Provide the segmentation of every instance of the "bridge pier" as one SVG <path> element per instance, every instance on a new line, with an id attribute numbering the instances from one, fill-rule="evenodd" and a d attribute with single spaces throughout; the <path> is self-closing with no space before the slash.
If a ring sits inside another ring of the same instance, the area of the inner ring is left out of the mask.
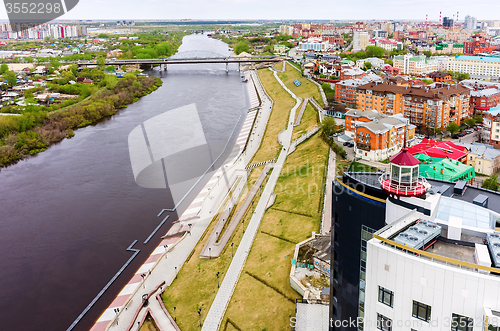
<path id="1" fill-rule="evenodd" d="M 167 71 L 167 65 L 165 62 L 164 67 L 164 71 Z"/>
<path id="2" fill-rule="evenodd" d="M 228 73 L 228 64 L 226 61 L 226 73 Z"/>

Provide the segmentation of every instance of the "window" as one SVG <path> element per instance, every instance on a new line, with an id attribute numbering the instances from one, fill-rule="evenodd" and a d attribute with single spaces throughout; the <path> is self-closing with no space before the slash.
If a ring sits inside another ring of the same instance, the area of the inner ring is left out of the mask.
<path id="1" fill-rule="evenodd" d="M 391 307 L 393 307 L 393 299 L 394 295 L 393 292 L 383 287 L 379 286 L 379 290 L 378 301 L 387 305 Z"/>
<path id="2" fill-rule="evenodd" d="M 380 314 L 377 314 L 377 329 L 385 331 L 391 331 L 392 329 L 392 320 Z"/>
<path id="3" fill-rule="evenodd" d="M 431 314 L 431 306 L 426 305 L 422 303 L 415 301 L 413 301 L 413 305 L 412 316 L 416 318 L 427 322 L 430 320 Z"/>
<path id="4" fill-rule="evenodd" d="M 451 330 L 456 331 L 472 331 L 474 326 L 473 319 L 468 317 L 463 316 L 456 314 L 453 313 L 452 316 Z"/>

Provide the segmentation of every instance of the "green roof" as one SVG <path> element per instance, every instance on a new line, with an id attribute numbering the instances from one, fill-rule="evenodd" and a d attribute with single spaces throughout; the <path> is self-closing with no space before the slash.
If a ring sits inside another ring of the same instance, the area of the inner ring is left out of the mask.
<path id="1" fill-rule="evenodd" d="M 474 167 L 467 165 L 455 160 L 430 157 L 423 154 L 418 154 L 414 156 L 421 162 L 419 166 L 419 175 L 423 177 L 452 181 L 464 180 L 467 181 L 475 177 Z"/>

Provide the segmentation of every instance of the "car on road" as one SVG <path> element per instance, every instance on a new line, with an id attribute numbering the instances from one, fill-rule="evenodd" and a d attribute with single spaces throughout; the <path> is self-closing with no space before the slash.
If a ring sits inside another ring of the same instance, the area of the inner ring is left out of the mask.
<path id="1" fill-rule="evenodd" d="M 342 145 L 344 146 L 349 147 L 354 147 L 354 144 L 351 142 L 346 142 Z"/>

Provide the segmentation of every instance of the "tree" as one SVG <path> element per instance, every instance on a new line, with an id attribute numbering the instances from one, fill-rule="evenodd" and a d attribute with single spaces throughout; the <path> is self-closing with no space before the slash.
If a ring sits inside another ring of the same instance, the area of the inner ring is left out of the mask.
<path id="1" fill-rule="evenodd" d="M 320 126 L 320 129 L 323 134 L 327 137 L 329 137 L 335 133 L 337 129 L 337 126 L 335 120 L 331 117 L 325 117 L 323 121 Z"/>
<path id="2" fill-rule="evenodd" d="M 364 66 L 366 70 L 367 68 L 367 70 L 372 68 L 372 64 L 369 62 L 364 62 Z"/>
<path id="3" fill-rule="evenodd" d="M 17 82 L 17 78 L 14 72 L 12 71 L 6 71 L 3 75 L 3 80 L 7 80 L 8 84 L 10 87 L 15 86 Z"/>
<path id="4" fill-rule="evenodd" d="M 490 177 L 484 180 L 481 187 L 487 189 L 494 191 L 498 191 L 499 187 L 498 180 L 498 174 L 494 173 L 490 176 Z"/>
<path id="5" fill-rule="evenodd" d="M 474 119 L 473 118 L 469 118 L 464 121 L 464 122 L 469 128 L 475 126 L 476 123 Z"/>
<path id="6" fill-rule="evenodd" d="M 477 123 L 483 123 L 483 116 L 479 114 L 474 116 L 474 121 Z"/>
<path id="7" fill-rule="evenodd" d="M 458 125 L 454 122 L 450 122 L 446 128 L 446 130 L 450 132 L 451 135 L 453 135 L 459 131 L 460 129 Z"/>
<path id="8" fill-rule="evenodd" d="M 431 57 L 432 55 L 433 54 L 429 51 L 423 51 L 422 53 L 427 57 Z"/>
<path id="9" fill-rule="evenodd" d="M 365 52 L 367 57 L 383 57 L 384 55 L 384 49 L 380 47 L 376 46 L 367 46 Z"/>
<path id="10" fill-rule="evenodd" d="M 4 63 L 2 65 L 1 63 L 0 70 L 0 74 L 2 74 L 2 75 L 9 70 L 8 65 Z"/>

